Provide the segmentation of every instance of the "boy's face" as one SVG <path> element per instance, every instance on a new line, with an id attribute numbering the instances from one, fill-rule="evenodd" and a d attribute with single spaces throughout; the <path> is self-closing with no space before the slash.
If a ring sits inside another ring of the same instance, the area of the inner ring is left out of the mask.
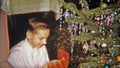
<path id="1" fill-rule="evenodd" d="M 42 30 L 40 29 L 35 32 L 36 33 L 31 32 L 31 36 L 30 34 L 29 38 L 30 36 L 29 41 L 33 48 L 35 47 L 39 48 L 42 47 L 42 46 L 47 44 L 47 40 L 49 36 L 50 32 L 50 29 L 44 29 Z"/>

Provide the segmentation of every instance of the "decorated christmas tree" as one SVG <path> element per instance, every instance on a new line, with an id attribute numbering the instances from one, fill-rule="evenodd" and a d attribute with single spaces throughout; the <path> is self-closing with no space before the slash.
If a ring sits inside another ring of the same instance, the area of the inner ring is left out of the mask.
<path id="1" fill-rule="evenodd" d="M 88 1 L 86 0 L 65 0 L 60 0 L 60 10 L 61 14 L 60 21 L 60 31 L 61 31 L 58 41 L 64 48 L 70 52 L 70 63 L 69 68 L 111 68 L 118 68 L 120 64 L 120 30 L 119 32 L 120 26 L 120 9 L 119 2 L 114 4 L 108 4 L 101 1 L 99 6 L 95 8 L 90 9 L 90 6 Z M 67 23 L 67 26 L 64 25 Z M 65 37 L 62 36 L 64 35 Z M 61 43 L 60 41 L 61 39 Z M 62 42 L 63 41 L 65 42 Z M 63 45 L 64 44 L 66 45 Z"/>

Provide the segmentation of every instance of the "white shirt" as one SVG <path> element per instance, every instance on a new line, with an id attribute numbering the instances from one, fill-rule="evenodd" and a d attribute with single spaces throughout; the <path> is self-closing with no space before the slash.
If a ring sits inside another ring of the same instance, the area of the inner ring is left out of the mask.
<path id="1" fill-rule="evenodd" d="M 40 48 L 39 49 L 35 48 L 33 49 L 28 42 L 26 38 L 25 40 L 22 41 L 16 45 L 11 49 L 10 54 L 8 58 L 8 61 L 12 67 L 17 68 L 44 68 L 49 61 L 48 54 L 45 46 L 43 46 Z"/>

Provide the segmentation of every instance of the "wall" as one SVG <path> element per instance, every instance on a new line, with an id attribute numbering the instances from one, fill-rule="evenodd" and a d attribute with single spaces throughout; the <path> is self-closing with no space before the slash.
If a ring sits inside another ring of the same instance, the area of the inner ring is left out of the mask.
<path id="1" fill-rule="evenodd" d="M 7 25 L 8 27 L 7 19 L 7 15 L 4 11 L 0 10 L 0 68 L 9 68 L 9 66 L 6 60 L 7 60 L 8 55 L 9 51 L 9 43 L 8 33 L 8 29 Z"/>
<path id="2" fill-rule="evenodd" d="M 59 14 L 59 0 L 3 0 L 1 8 L 9 14 L 7 15 L 20 14 L 30 13 L 37 12 L 43 12 L 53 10 L 55 13 L 56 11 L 57 16 L 56 17 L 57 19 L 60 15 Z"/>

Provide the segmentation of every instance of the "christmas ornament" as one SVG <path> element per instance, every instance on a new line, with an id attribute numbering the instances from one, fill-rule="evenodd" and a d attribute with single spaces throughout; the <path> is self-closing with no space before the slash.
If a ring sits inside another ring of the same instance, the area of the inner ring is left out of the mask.
<path id="1" fill-rule="evenodd" d="M 95 17 L 95 21 L 99 22 L 100 21 L 100 17 Z"/>
<path id="2" fill-rule="evenodd" d="M 100 61 L 101 63 L 105 63 L 106 61 L 106 59 L 102 57 L 101 56 Z"/>
<path id="3" fill-rule="evenodd" d="M 101 47 L 107 47 L 107 45 L 108 44 L 105 43 L 101 44 Z"/>
<path id="4" fill-rule="evenodd" d="M 120 55 L 118 56 L 117 57 L 117 61 L 120 62 Z"/>
<path id="5" fill-rule="evenodd" d="M 108 27 L 111 23 L 111 19 L 112 20 L 110 16 L 107 16 L 105 20 L 105 21 Z"/>
<path id="6" fill-rule="evenodd" d="M 101 14 L 100 16 L 101 18 L 99 19 L 104 20 L 105 16 L 106 15 Z"/>
<path id="7" fill-rule="evenodd" d="M 105 63 L 104 68 L 110 68 L 110 65 L 106 64 Z"/>
<path id="8" fill-rule="evenodd" d="M 85 58 L 83 57 L 79 57 L 78 61 L 81 62 L 85 61 Z"/>
<path id="9" fill-rule="evenodd" d="M 114 19 L 115 15 L 113 12 L 111 15 L 111 22 L 114 23 Z"/>
<path id="10" fill-rule="evenodd" d="M 89 46 L 87 41 L 85 42 L 84 42 L 82 47 L 83 49 L 83 53 L 87 53 L 88 49 Z"/>
<path id="11" fill-rule="evenodd" d="M 117 12 L 116 11 L 112 14 L 117 15 Z"/>
<path id="12" fill-rule="evenodd" d="M 63 17 L 64 15 L 65 19 L 69 17 L 70 15 L 70 13 L 68 9 L 64 12 Z"/>
<path id="13" fill-rule="evenodd" d="M 101 8 L 106 8 L 107 6 L 107 4 L 106 3 L 102 3 L 100 4 Z"/>
<path id="14" fill-rule="evenodd" d="M 95 33 L 97 31 L 92 30 L 94 31 L 91 31 L 91 33 Z"/>

